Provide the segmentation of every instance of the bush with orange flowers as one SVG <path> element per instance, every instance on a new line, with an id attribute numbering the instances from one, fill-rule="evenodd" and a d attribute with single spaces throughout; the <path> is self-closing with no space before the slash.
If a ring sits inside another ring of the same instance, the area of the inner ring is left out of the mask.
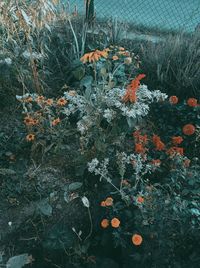
<path id="1" fill-rule="evenodd" d="M 191 109 L 185 101 L 175 95 L 168 98 L 166 94 L 156 90 L 149 90 L 142 81 L 146 81 L 144 74 L 138 74 L 137 62 L 132 53 L 120 47 L 114 46 L 101 50 L 96 50 L 86 53 L 77 64 L 81 67 L 78 72 L 74 70 L 73 75 L 80 75 L 76 88 L 64 86 L 65 91 L 61 97 L 53 97 L 37 94 L 28 94 L 19 98 L 23 110 L 24 126 L 27 131 L 23 137 L 28 141 L 33 141 L 26 148 L 31 149 L 34 165 L 47 162 L 59 166 L 62 174 L 57 183 L 53 186 L 55 175 L 51 176 L 52 185 L 45 198 L 50 195 L 50 202 L 46 210 L 51 211 L 49 206 L 53 206 L 56 216 L 63 212 L 58 207 L 62 207 L 64 212 L 65 205 L 72 209 L 77 206 L 77 219 L 70 228 L 78 239 L 79 251 L 83 245 L 84 259 L 86 255 L 85 244 L 93 249 L 93 238 L 100 251 L 103 244 L 111 248 L 115 246 L 132 252 L 133 245 L 138 247 L 140 258 L 133 252 L 133 266 L 139 258 L 144 268 L 149 262 L 150 258 L 155 259 L 160 255 L 159 267 L 165 267 L 164 261 L 173 266 L 174 262 L 170 263 L 177 246 L 182 249 L 183 233 L 189 238 L 189 232 L 193 238 L 197 236 L 199 208 L 198 194 L 199 186 L 198 175 L 200 171 L 197 157 L 198 149 L 198 107 Z M 44 184 L 44 177 L 39 182 L 34 177 L 36 185 Z M 80 196 L 84 206 L 79 210 Z M 78 224 L 81 215 L 81 230 Z M 64 201 L 57 206 L 58 200 Z M 129 57 L 129 63 L 124 63 Z M 77 181 L 70 184 L 70 180 Z M 151 257 L 148 253 L 151 248 Z"/>

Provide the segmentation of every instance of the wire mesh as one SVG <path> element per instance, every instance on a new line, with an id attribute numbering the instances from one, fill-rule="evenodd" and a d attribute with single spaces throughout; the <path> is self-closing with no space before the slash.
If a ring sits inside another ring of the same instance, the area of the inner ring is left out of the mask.
<path id="1" fill-rule="evenodd" d="M 108 0 L 89 0 L 94 1 L 95 11 L 97 19 L 103 19 L 114 18 L 121 22 L 125 22 L 134 25 L 149 28 L 156 28 L 162 30 L 183 30 L 191 32 L 198 28 L 200 23 L 200 0 Z M 70 0 L 71 7 L 72 6 L 76 5 L 80 13 L 84 13 L 85 9 L 85 4 L 86 0 Z"/>

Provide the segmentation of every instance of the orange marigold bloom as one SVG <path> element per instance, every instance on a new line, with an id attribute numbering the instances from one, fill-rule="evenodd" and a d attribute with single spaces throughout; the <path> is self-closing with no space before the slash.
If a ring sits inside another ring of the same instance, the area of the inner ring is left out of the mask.
<path id="1" fill-rule="evenodd" d="M 101 204 L 102 207 L 105 207 L 106 206 L 105 201 L 102 201 Z"/>
<path id="2" fill-rule="evenodd" d="M 139 75 L 133 80 L 131 82 L 127 87 L 125 94 L 122 99 L 125 102 L 131 101 L 129 102 L 134 103 L 138 100 L 137 99 L 136 93 L 140 85 L 140 80 L 144 78 L 145 76 L 145 74 L 141 74 Z"/>
<path id="3" fill-rule="evenodd" d="M 105 205 L 108 206 L 112 206 L 113 204 L 113 198 L 111 197 L 107 197 L 105 201 Z"/>
<path id="4" fill-rule="evenodd" d="M 187 101 L 188 106 L 192 107 L 196 107 L 198 105 L 197 101 L 198 102 L 196 98 L 189 98 Z"/>
<path id="5" fill-rule="evenodd" d="M 136 143 L 135 146 L 135 152 L 138 153 L 142 153 L 140 154 L 145 153 L 146 150 L 141 143 Z"/>
<path id="6" fill-rule="evenodd" d="M 29 134 L 26 136 L 26 140 L 29 141 L 33 141 L 35 139 L 35 135 L 33 134 Z"/>
<path id="7" fill-rule="evenodd" d="M 89 63 L 98 61 L 99 59 L 103 57 L 106 58 L 108 57 L 108 52 L 105 50 L 101 51 L 99 50 L 95 50 L 95 51 L 88 53 L 87 53 L 82 57 L 81 57 L 80 61 L 82 61 L 84 63 L 90 62 Z"/>
<path id="8" fill-rule="evenodd" d="M 142 236 L 137 234 L 134 234 L 132 237 L 132 243 L 137 246 L 141 245 L 143 240 Z"/>
<path id="9" fill-rule="evenodd" d="M 177 104 L 178 102 L 178 97 L 176 96 L 170 96 L 169 101 L 171 104 Z"/>
<path id="10" fill-rule="evenodd" d="M 182 130 L 185 135 L 189 136 L 194 134 L 196 130 L 195 126 L 191 124 L 186 124 L 183 128 Z"/>
<path id="11" fill-rule="evenodd" d="M 55 118 L 52 122 L 52 126 L 55 126 L 60 123 L 61 120 L 58 118 L 56 120 Z"/>
<path id="12" fill-rule="evenodd" d="M 172 143 L 175 145 L 181 144 L 183 142 L 183 138 L 180 136 L 176 136 L 172 137 Z"/>
<path id="13" fill-rule="evenodd" d="M 118 228 L 120 225 L 120 220 L 118 218 L 114 218 L 111 220 L 111 224 L 113 228 Z"/>
<path id="14" fill-rule="evenodd" d="M 63 98 L 59 98 L 61 99 L 58 99 L 57 103 L 58 105 L 63 106 L 67 103 L 67 100 Z"/>
<path id="15" fill-rule="evenodd" d="M 107 219 L 103 219 L 101 222 L 101 227 L 105 229 L 106 228 L 109 226 L 109 220 Z"/>
<path id="16" fill-rule="evenodd" d="M 138 196 L 140 197 L 137 197 L 137 202 L 139 203 L 143 203 L 144 202 L 144 198 L 142 196 Z"/>
<path id="17" fill-rule="evenodd" d="M 115 55 L 112 57 L 112 61 L 113 59 L 114 61 L 119 59 L 119 57 Z"/>

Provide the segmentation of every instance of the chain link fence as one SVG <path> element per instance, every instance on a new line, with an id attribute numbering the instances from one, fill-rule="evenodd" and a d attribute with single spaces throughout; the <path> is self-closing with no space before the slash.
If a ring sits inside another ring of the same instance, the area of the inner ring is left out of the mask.
<path id="1" fill-rule="evenodd" d="M 139 26 L 150 30 L 153 29 L 173 31 L 179 30 L 183 30 L 187 32 L 192 32 L 200 27 L 200 0 L 108 0 L 89 0 L 94 2 L 94 8 L 97 20 L 102 19 L 114 18 L 121 22 L 125 22 L 131 25 Z M 72 0 L 68 1 L 72 9 L 75 5 L 77 8 L 79 13 L 83 14 L 85 11 L 85 4 L 88 0 Z"/>

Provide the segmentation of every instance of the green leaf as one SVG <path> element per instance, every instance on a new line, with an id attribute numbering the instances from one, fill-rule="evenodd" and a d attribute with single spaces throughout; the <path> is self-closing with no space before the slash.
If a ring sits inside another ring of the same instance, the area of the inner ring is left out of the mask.
<path id="1" fill-rule="evenodd" d="M 45 215 L 46 216 L 51 216 L 52 214 L 52 208 L 50 204 L 49 204 L 47 200 L 42 200 L 38 202 L 37 206 L 41 213 Z"/>
<path id="2" fill-rule="evenodd" d="M 83 183 L 81 182 L 75 182 L 71 183 L 68 187 L 69 192 L 70 191 L 74 191 L 77 190 L 82 187 Z"/>
<path id="3" fill-rule="evenodd" d="M 1 168 L 0 169 L 0 175 L 5 175 L 3 176 L 8 175 L 14 175 L 17 173 L 15 171 L 11 169 Z"/>
<path id="4" fill-rule="evenodd" d="M 25 266 L 26 264 L 30 263 L 29 257 L 28 254 L 20 254 L 22 255 L 18 255 L 10 258 L 7 263 L 6 266 L 6 268 L 21 268 Z"/>

